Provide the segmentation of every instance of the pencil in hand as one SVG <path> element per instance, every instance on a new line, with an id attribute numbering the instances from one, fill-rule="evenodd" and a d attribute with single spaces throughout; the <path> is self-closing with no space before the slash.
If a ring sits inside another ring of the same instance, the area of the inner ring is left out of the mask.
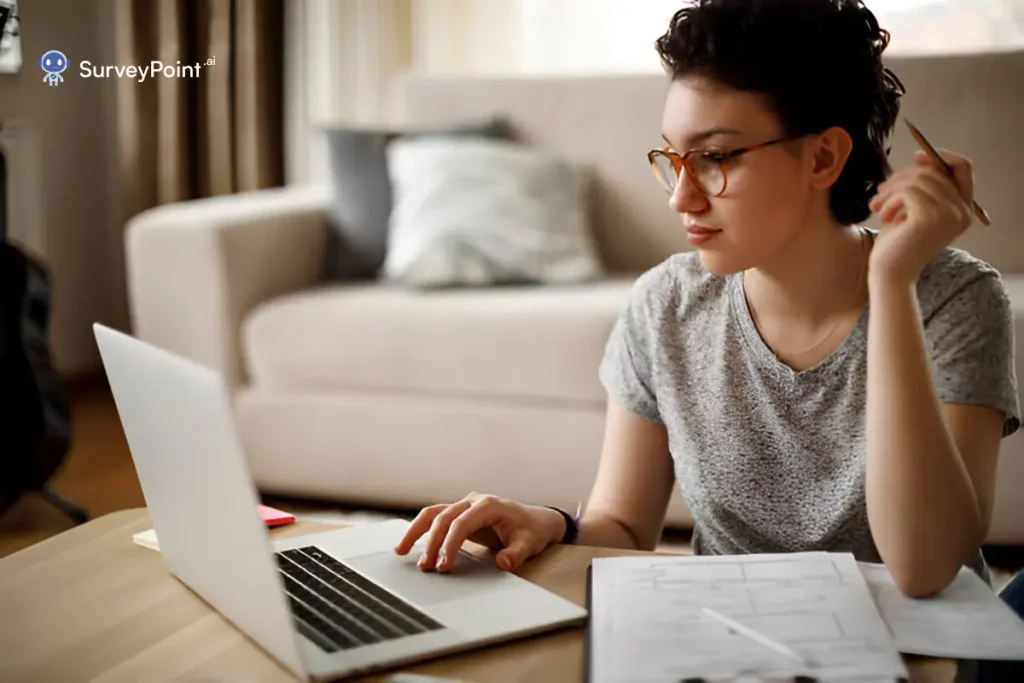
<path id="1" fill-rule="evenodd" d="M 952 168 L 941 156 L 938 152 L 927 140 L 923 135 L 909 120 L 904 117 L 904 120 L 912 136 L 925 153 L 945 170 L 951 179 L 955 176 Z M 972 200 L 972 206 L 975 216 L 986 226 L 990 225 L 990 218 L 983 208 L 977 202 Z"/>

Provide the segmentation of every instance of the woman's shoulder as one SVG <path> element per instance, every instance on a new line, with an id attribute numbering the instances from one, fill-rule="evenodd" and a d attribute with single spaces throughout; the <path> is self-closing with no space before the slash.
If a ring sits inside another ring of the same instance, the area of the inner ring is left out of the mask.
<path id="1" fill-rule="evenodd" d="M 934 314 L 952 306 L 1009 308 L 1009 298 L 1000 273 L 994 266 L 962 249 L 954 247 L 947 247 L 929 263 L 918 279 L 917 290 L 921 312 L 926 320 Z"/>
<path id="2" fill-rule="evenodd" d="M 926 266 L 919 279 L 919 285 L 927 285 L 932 283 L 949 282 L 950 278 L 967 281 L 983 278 L 993 277 L 997 279 L 1001 276 L 999 271 L 989 263 L 961 248 L 951 246 L 946 248 L 941 252 Z"/>
<path id="3" fill-rule="evenodd" d="M 630 306 L 650 312 L 678 311 L 682 309 L 700 308 L 719 297 L 725 294 L 726 278 L 713 275 L 705 269 L 697 252 L 682 252 L 671 255 L 639 275 L 633 285 L 630 298 Z"/>

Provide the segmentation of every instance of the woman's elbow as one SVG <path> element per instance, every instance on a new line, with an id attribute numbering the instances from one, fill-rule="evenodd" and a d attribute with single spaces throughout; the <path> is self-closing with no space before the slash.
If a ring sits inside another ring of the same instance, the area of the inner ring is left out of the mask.
<path id="1" fill-rule="evenodd" d="M 966 562 L 978 552 L 985 534 L 979 529 L 970 539 L 956 547 L 917 547 L 916 552 L 894 557 L 890 554 L 883 554 L 883 559 L 898 589 L 906 596 L 916 599 L 930 598 L 945 590 L 955 579 Z"/>
<path id="2" fill-rule="evenodd" d="M 905 568 L 890 567 L 890 573 L 895 584 L 902 594 L 913 599 L 925 599 L 933 597 L 947 588 L 956 577 L 959 567 L 952 573 L 936 565 L 936 564 Z"/>

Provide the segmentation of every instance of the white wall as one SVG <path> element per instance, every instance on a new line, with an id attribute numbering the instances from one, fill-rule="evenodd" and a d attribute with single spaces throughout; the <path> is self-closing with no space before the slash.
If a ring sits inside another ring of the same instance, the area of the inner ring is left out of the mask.
<path id="1" fill-rule="evenodd" d="M 41 178 L 45 194 L 43 217 L 48 264 L 52 270 L 54 290 L 51 344 L 57 369 L 68 376 L 96 371 L 100 366 L 90 325 L 96 320 L 124 329 L 127 325 L 122 229 L 118 198 L 114 93 L 110 82 L 67 77 L 59 87 L 46 87 L 37 59 L 49 49 L 62 50 L 72 62 L 72 69 L 85 58 L 104 64 L 114 64 L 114 0 L 31 0 L 19 3 L 23 64 L 20 74 L 0 74 L 0 120 L 22 120 L 39 131 Z"/>

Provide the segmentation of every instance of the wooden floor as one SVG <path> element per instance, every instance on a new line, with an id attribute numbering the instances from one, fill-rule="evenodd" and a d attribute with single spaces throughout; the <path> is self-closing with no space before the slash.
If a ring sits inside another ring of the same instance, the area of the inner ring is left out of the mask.
<path id="1" fill-rule="evenodd" d="M 72 389 L 73 445 L 65 466 L 53 481 L 53 489 L 72 503 L 85 508 L 92 518 L 117 510 L 146 506 L 117 413 L 105 379 L 100 378 L 76 383 Z M 36 496 L 27 496 L 21 500 L 0 519 L 0 558 L 72 527 L 73 522 L 48 503 Z M 985 553 L 991 564 L 1005 572 L 1014 572 L 1024 566 L 1024 548 L 986 548 Z M 288 510 L 296 514 L 336 510 L 340 507 L 317 501 L 301 501 L 264 498 L 265 503 Z M 663 540 L 677 544 L 687 540 L 673 536 Z"/>
<path id="2" fill-rule="evenodd" d="M 72 401 L 73 445 L 64 466 L 52 482 L 52 488 L 57 494 L 87 511 L 92 519 L 117 510 L 146 506 L 144 498 L 109 388 L 101 376 L 75 382 L 69 391 Z M 26 495 L 0 518 L 0 558 L 71 528 L 75 522 L 37 495 Z M 318 512 L 335 508 L 315 501 L 295 501 L 269 498 L 266 502 L 298 513 Z"/>
<path id="3" fill-rule="evenodd" d="M 73 445 L 65 465 L 52 481 L 54 491 L 76 505 L 85 508 L 92 518 L 121 509 L 145 506 L 144 500 L 114 405 L 106 385 L 100 380 L 88 379 L 74 384 L 72 390 Z M 0 558 L 75 526 L 71 520 L 38 496 L 30 495 L 23 498 L 0 519 Z"/>

